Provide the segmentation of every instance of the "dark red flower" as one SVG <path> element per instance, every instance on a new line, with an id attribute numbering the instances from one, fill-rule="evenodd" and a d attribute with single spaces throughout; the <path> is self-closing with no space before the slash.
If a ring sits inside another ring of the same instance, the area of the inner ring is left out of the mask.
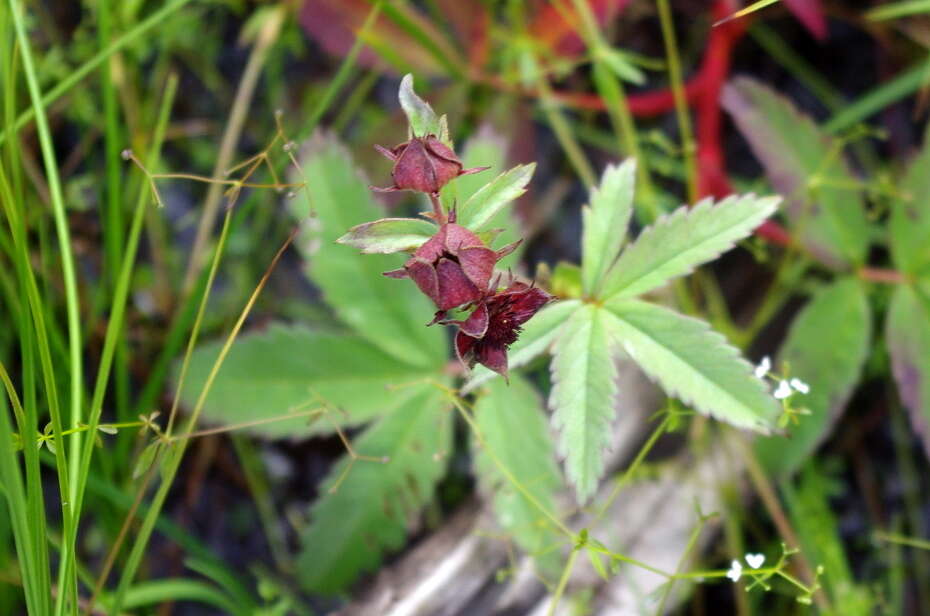
<path id="1" fill-rule="evenodd" d="M 512 282 L 506 289 L 488 296 L 478 304 L 470 316 L 464 321 L 456 322 L 459 327 L 455 341 L 456 350 L 459 357 L 470 369 L 477 362 L 507 377 L 508 366 L 506 350 L 517 339 L 523 324 L 552 299 L 550 295 L 538 288 L 519 282 Z"/>
<path id="2" fill-rule="evenodd" d="M 386 276 L 397 278 L 411 277 L 422 292 L 431 298 L 439 309 L 434 322 L 444 317 L 445 311 L 463 305 L 476 302 L 486 295 L 490 279 L 497 261 L 514 250 L 519 242 L 507 246 L 498 251 L 489 248 L 475 233 L 453 222 L 441 224 L 437 233 L 415 251 L 402 269 L 385 272 Z"/>
<path id="3" fill-rule="evenodd" d="M 465 169 L 455 153 L 434 135 L 428 135 L 424 137 L 416 137 L 391 149 L 376 145 L 378 151 L 395 163 L 392 172 L 394 185 L 386 188 L 373 188 L 379 191 L 386 192 L 400 190 L 413 190 L 438 195 L 440 189 L 447 183 L 458 176 L 483 171 L 489 167 Z"/>

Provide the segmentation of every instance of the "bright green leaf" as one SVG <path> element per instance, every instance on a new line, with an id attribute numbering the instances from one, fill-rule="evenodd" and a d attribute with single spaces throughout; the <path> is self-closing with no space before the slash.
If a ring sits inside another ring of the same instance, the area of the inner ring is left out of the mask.
<path id="1" fill-rule="evenodd" d="M 760 380 L 753 376 L 750 364 L 718 333 L 713 331 L 702 321 L 681 315 L 661 306 L 635 300 L 610 301 L 605 307 L 609 318 L 607 328 L 626 352 L 650 378 L 658 382 L 666 392 L 702 414 L 709 415 L 740 428 L 768 431 L 772 428 L 781 409 Z"/>
<path id="2" fill-rule="evenodd" d="M 928 138 L 921 152 L 911 164 L 903 180 L 898 186 L 899 195 L 893 200 L 888 229 L 891 249 L 895 265 L 901 270 L 910 274 L 930 274 L 930 206 L 930 138 Z"/>
<path id="3" fill-rule="evenodd" d="M 469 226 L 472 205 L 462 206 L 467 203 L 497 175 L 502 173 L 506 164 L 507 140 L 496 132 L 489 126 L 484 125 L 465 143 L 461 157 L 464 168 L 482 167 L 487 166 L 488 170 L 479 173 L 460 176 L 447 184 L 441 192 L 442 203 L 449 207 L 457 205 L 460 215 L 459 222 Z M 508 245 L 522 237 L 520 222 L 510 207 L 500 207 L 483 225 L 483 229 L 501 229 L 496 246 Z M 497 263 L 497 267 L 502 270 L 518 265 L 524 246 L 519 246 L 515 251 Z"/>
<path id="4" fill-rule="evenodd" d="M 756 443 L 757 454 L 764 467 L 772 474 L 785 475 L 795 472 L 828 434 L 846 404 L 859 377 L 870 348 L 871 320 L 868 301 L 861 283 L 847 276 L 819 290 L 794 320 L 776 362 L 777 369 L 786 361 L 790 367 L 790 374 L 808 384 L 811 390 L 807 395 L 795 394 L 791 404 L 810 410 L 810 415 L 800 415 L 798 425 L 787 426 L 791 438 L 777 435 L 760 439 Z"/>
<path id="5" fill-rule="evenodd" d="M 475 405 L 475 417 L 486 446 L 535 499 L 536 505 L 505 478 L 490 455 L 473 439 L 479 483 L 485 492 L 493 495 L 494 509 L 500 526 L 513 536 L 519 546 L 529 554 L 536 555 L 555 544 L 560 538 L 559 532 L 539 509 L 536 503 L 555 515 L 555 493 L 563 484 L 555 459 L 555 454 L 549 431 L 547 418 L 539 394 L 521 377 L 513 375 L 509 386 L 501 379 L 489 383 L 487 392 L 480 396 Z M 551 551 L 547 554 L 558 559 L 558 551 Z"/>
<path id="6" fill-rule="evenodd" d="M 439 120 L 431 106 L 414 92 L 413 85 L 413 77 L 410 73 L 403 77 L 399 90 L 399 99 L 401 106 L 407 117 L 413 135 L 421 137 L 431 134 L 439 136 L 440 132 Z"/>
<path id="7" fill-rule="evenodd" d="M 660 219 L 641 233 L 634 243 L 627 246 L 606 276 L 601 294 L 605 298 L 624 298 L 635 297 L 661 286 L 673 278 L 688 274 L 697 266 L 713 259 L 734 246 L 736 242 L 746 237 L 776 210 L 780 197 L 760 197 L 751 194 L 729 197 L 715 204 L 708 198 L 691 208 L 683 207 Z"/>
<path id="8" fill-rule="evenodd" d="M 725 88 L 721 103 L 733 117 L 740 131 L 763 166 L 774 189 L 786 198 L 786 212 L 804 247 L 820 260 L 835 268 L 862 264 L 867 254 L 870 231 L 859 184 L 846 165 L 840 143 L 827 135 L 807 116 L 801 113 L 788 101 L 767 86 L 748 78 L 742 77 L 734 80 Z"/>
<path id="9" fill-rule="evenodd" d="M 926 452 L 930 457 L 930 298 L 930 283 L 920 290 L 904 285 L 899 285 L 894 293 L 888 315 L 886 327 L 886 338 L 892 361 L 892 369 L 902 403 L 908 409 L 915 432 L 922 439 Z"/>
<path id="10" fill-rule="evenodd" d="M 266 330 L 242 336 L 231 349 L 215 380 L 202 412 L 207 421 L 223 425 L 237 425 L 278 418 L 283 420 L 248 426 L 244 431 L 271 438 L 298 438 L 317 433 L 333 431 L 334 425 L 355 426 L 390 411 L 409 399 L 416 391 L 410 387 L 388 388 L 424 378 L 429 373 L 390 356 L 357 335 L 316 332 L 303 327 L 292 327 L 275 324 Z M 182 400 L 190 408 L 200 392 L 219 352 L 219 342 L 199 347 L 192 356 Z M 324 408 L 328 409 L 326 415 L 307 413 Z M 283 419 L 294 414 L 299 415 L 292 419 Z"/>
<path id="11" fill-rule="evenodd" d="M 380 218 L 383 213 L 373 200 L 366 180 L 356 170 L 347 152 L 334 141 L 317 134 L 312 139 L 301 161 L 308 184 L 291 203 L 297 218 L 306 223 L 297 245 L 306 259 L 310 276 L 323 292 L 324 298 L 343 321 L 384 351 L 403 361 L 427 367 L 438 365 L 447 359 L 448 345 L 442 328 L 425 326 L 436 307 L 408 280 L 397 280 L 384 277 L 382 272 L 398 268 L 404 262 L 395 255 L 364 255 L 349 247 L 335 244 L 336 240 L 356 225 Z M 311 211 L 316 213 L 316 217 L 306 218 Z"/>
<path id="12" fill-rule="evenodd" d="M 524 194 L 526 187 L 532 176 L 535 169 L 535 162 L 527 165 L 519 165 L 503 173 L 480 189 L 467 201 L 459 208 L 459 223 L 473 230 L 482 230 L 489 221 L 493 220 L 496 214 L 507 205 Z"/>
<path id="13" fill-rule="evenodd" d="M 301 535 L 301 550 L 296 571 L 301 583 L 307 590 L 327 594 L 335 594 L 345 589 L 359 574 L 377 568 L 385 552 L 395 550 L 404 545 L 411 515 L 432 499 L 436 483 L 443 475 L 451 445 L 451 416 L 442 393 L 433 387 L 428 387 L 406 403 L 382 418 L 354 440 L 353 447 L 358 454 L 388 461 L 384 463 L 362 459 L 353 462 L 346 455 L 329 473 L 311 510 L 311 523 Z"/>
<path id="14" fill-rule="evenodd" d="M 583 290 L 586 295 L 594 295 L 604 276 L 618 255 L 625 239 L 631 214 L 635 181 L 635 159 L 629 159 L 619 166 L 608 165 L 603 174 L 600 185 L 592 190 L 590 196 L 590 205 L 582 209 L 583 224 L 582 241 L 582 268 Z"/>
<path id="15" fill-rule="evenodd" d="M 437 230 L 437 226 L 425 220 L 406 218 L 385 218 L 353 226 L 347 233 L 336 240 L 339 243 L 360 249 L 362 253 L 369 254 L 379 253 L 384 254 L 415 250 L 428 240 Z"/>
<path id="16" fill-rule="evenodd" d="M 629 60 L 626 54 L 618 50 L 603 45 L 597 52 L 597 58 L 603 62 L 614 74 L 622 80 L 638 85 L 642 85 L 645 81 L 645 74 L 635 65 Z"/>
<path id="17" fill-rule="evenodd" d="M 508 361 L 510 370 L 525 365 L 546 351 L 555 339 L 558 334 L 560 328 L 581 305 L 579 300 L 564 300 L 549 304 L 529 320 L 523 327 L 520 336 L 516 342 L 510 346 L 508 353 Z M 477 387 L 500 375 L 478 364 L 462 389 L 463 394 L 471 392 Z"/>
<path id="18" fill-rule="evenodd" d="M 614 413 L 614 402 L 617 392 L 617 370 L 615 361 L 610 351 L 609 332 L 605 326 L 605 311 L 588 303 L 573 312 L 571 317 L 561 328 L 555 343 L 551 368 L 553 385 L 549 400 L 553 413 L 553 423 L 560 433 L 559 451 L 565 458 L 566 475 L 575 485 L 578 503 L 584 504 L 595 491 L 604 470 L 604 452 L 610 441 L 610 426 Z"/>

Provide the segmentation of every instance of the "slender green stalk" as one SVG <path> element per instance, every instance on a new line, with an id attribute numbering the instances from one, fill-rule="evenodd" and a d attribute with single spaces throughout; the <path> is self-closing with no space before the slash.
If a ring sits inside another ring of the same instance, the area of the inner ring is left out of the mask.
<path id="1" fill-rule="evenodd" d="M 253 48 L 239 84 L 222 139 L 211 177 L 215 180 L 222 180 L 225 173 L 232 163 L 238 142 L 248 114 L 257 84 L 269 50 L 278 37 L 286 15 L 283 3 L 271 14 L 267 16 Z M 207 241 L 214 226 L 223 194 L 223 186 L 218 183 L 211 183 L 208 189 L 196 234 L 182 288 L 182 297 L 189 295 L 193 288 L 197 275 L 203 265 Z"/>
<path id="2" fill-rule="evenodd" d="M 78 295 L 70 235 L 66 218 L 64 201 L 51 134 L 45 113 L 28 37 L 25 28 L 25 21 L 19 0 L 8 0 L 20 49 L 24 73 L 35 115 L 40 145 L 46 171 L 59 246 L 64 284 L 69 336 L 69 350 L 71 386 L 70 395 L 71 427 L 77 427 L 81 420 L 82 365 Z M 77 582 L 74 572 L 68 573 L 73 567 L 75 555 L 73 544 L 64 544 L 62 548 L 62 561 L 59 578 L 59 592 L 56 602 L 55 614 L 63 614 L 69 601 L 74 611 L 77 601 Z M 66 535 L 70 535 L 74 522 L 71 506 L 76 496 L 74 492 L 82 443 L 82 434 L 76 433 L 69 438 L 71 446 L 70 475 L 71 492 L 62 494 L 62 510 Z M 64 448 L 66 443 L 60 441 L 56 446 Z"/>
<path id="3" fill-rule="evenodd" d="M 288 553 L 286 540 L 274 508 L 270 485 L 261 460 L 251 442 L 246 438 L 237 434 L 232 434 L 231 439 L 237 454 L 259 516 L 272 557 L 279 570 L 288 571 L 292 568 Z"/>
<path id="4" fill-rule="evenodd" d="M 540 73 L 537 82 L 540 98 L 540 105 L 544 114 L 563 150 L 580 178 L 587 188 L 594 187 L 597 182 L 596 175 L 570 128 L 560 109 L 560 104 L 554 95 L 545 75 Z"/>
<path id="5" fill-rule="evenodd" d="M 146 209 L 151 199 L 148 187 L 143 183 L 138 197 L 120 272 L 118 278 L 110 311 L 110 318 L 105 336 L 103 349 L 92 398 L 87 426 L 92 439 L 99 423 L 113 359 L 117 344 L 124 329 L 124 319 L 127 300 Z M 154 166 L 158 158 L 176 92 L 178 80 L 176 75 L 171 75 L 166 85 L 147 163 Z M 86 483 L 90 470 L 93 448 L 89 446 L 84 449 L 77 481 L 73 511 L 76 517 L 80 516 Z M 76 533 L 78 524 L 72 529 Z"/>
<path id="6" fill-rule="evenodd" d="M 696 155 L 696 147 L 686 100 L 679 57 L 679 52 L 673 24 L 669 0 L 657 0 L 661 26 L 668 64 L 670 83 L 673 95 L 681 139 L 682 148 L 685 160 L 689 203 L 696 203 L 698 195 Z"/>
<path id="7" fill-rule="evenodd" d="M 575 547 L 571 552 L 567 561 L 564 567 L 555 591 L 550 601 L 549 608 L 547 614 L 553 616 L 556 612 L 560 600 L 564 592 L 581 548 Z"/>
<path id="8" fill-rule="evenodd" d="M 173 443 L 167 451 L 162 471 L 162 481 L 153 499 L 152 504 L 137 534 L 136 539 L 121 576 L 111 607 L 111 613 L 118 614 L 124 602 L 126 594 L 134 578 L 139 566 L 150 536 L 184 455 L 189 439 L 183 439 Z M 247 302 L 214 363 L 191 413 L 185 429 L 185 434 L 192 434 L 217 375 L 240 331 L 278 261 L 295 236 L 293 232 L 279 250 Z M 220 250 L 225 243 L 225 237 L 228 233 L 230 215 L 227 211 L 221 243 L 217 250 L 212 270 L 218 265 Z M 189 347 L 185 362 L 189 359 L 191 348 Z M 178 385 L 178 398 L 183 382 Z"/>
<path id="9" fill-rule="evenodd" d="M 107 48 L 99 52 L 83 64 L 71 72 L 43 96 L 41 100 L 41 108 L 46 108 L 66 93 L 115 53 L 135 42 L 150 30 L 159 25 L 170 15 L 192 0 L 173 0 L 155 12 L 129 31 L 115 39 Z M 12 128 L 14 132 L 18 131 L 29 122 L 36 118 L 36 112 L 34 108 L 22 113 L 16 120 Z M 4 142 L 9 136 L 9 127 L 0 134 L 0 143 Z"/>

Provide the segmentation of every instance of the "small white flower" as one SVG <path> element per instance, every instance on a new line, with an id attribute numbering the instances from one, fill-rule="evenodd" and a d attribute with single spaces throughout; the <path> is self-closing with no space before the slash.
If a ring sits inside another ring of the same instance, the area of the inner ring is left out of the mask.
<path id="1" fill-rule="evenodd" d="M 759 569 L 763 565 L 765 561 L 765 556 L 760 553 L 751 554 L 753 553 L 747 553 L 745 556 L 745 560 L 751 569 Z"/>
<path id="2" fill-rule="evenodd" d="M 756 367 L 754 371 L 755 376 L 760 379 L 764 378 L 770 371 L 772 366 L 769 356 L 764 356 L 760 362 Z"/>
<path id="3" fill-rule="evenodd" d="M 788 382 L 789 381 L 781 380 L 778 385 L 778 386 L 773 394 L 776 399 L 781 400 L 787 398 L 792 395 L 792 389 Z"/>
<path id="4" fill-rule="evenodd" d="M 792 378 L 789 383 L 792 388 L 796 391 L 803 394 L 808 394 L 810 390 L 809 385 L 797 378 Z"/>
<path id="5" fill-rule="evenodd" d="M 739 561 L 733 559 L 731 566 L 726 575 L 726 577 L 730 579 L 735 583 L 740 579 L 742 572 L 742 566 Z"/>

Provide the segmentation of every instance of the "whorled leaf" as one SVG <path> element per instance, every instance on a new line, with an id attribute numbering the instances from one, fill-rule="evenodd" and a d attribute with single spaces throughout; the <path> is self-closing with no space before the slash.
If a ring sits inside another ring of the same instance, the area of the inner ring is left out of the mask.
<path id="1" fill-rule="evenodd" d="M 380 218 L 383 213 L 373 200 L 366 180 L 356 170 L 347 152 L 333 139 L 317 133 L 301 153 L 300 159 L 308 187 L 298 192 L 291 204 L 296 219 L 304 222 L 304 229 L 296 244 L 306 260 L 310 277 L 322 290 L 324 298 L 340 319 L 379 348 L 403 362 L 429 367 L 442 363 L 448 356 L 448 344 L 441 328 L 424 326 L 436 307 L 409 281 L 400 281 L 384 277 L 382 273 L 400 266 L 404 261 L 393 255 L 364 255 L 349 247 L 336 244 L 336 240 L 353 226 Z"/>
<path id="2" fill-rule="evenodd" d="M 926 452 L 930 457 L 930 284 L 925 283 L 923 289 L 900 284 L 894 292 L 888 314 L 886 326 L 886 338 L 892 362 L 892 370 L 901 400 L 909 412 L 914 430 L 922 440 Z"/>
<path id="3" fill-rule="evenodd" d="M 399 90 L 399 98 L 400 104 L 408 119 L 411 132 L 415 136 L 421 137 L 431 134 L 439 137 L 441 132 L 439 119 L 430 105 L 416 94 L 413 88 L 413 76 L 408 73 L 402 79 Z"/>
<path id="4" fill-rule="evenodd" d="M 351 228 L 348 232 L 336 240 L 338 243 L 354 247 L 367 254 L 389 254 L 397 252 L 414 251 L 436 233 L 437 226 L 425 220 L 408 218 L 385 218 L 364 223 Z"/>
<path id="5" fill-rule="evenodd" d="M 898 193 L 892 203 L 888 229 L 891 250 L 895 266 L 904 272 L 915 275 L 930 275 L 930 207 L 926 204 L 930 203 L 930 138 L 928 138 L 919 154 L 910 165 L 902 181 L 897 188 Z"/>
<path id="6" fill-rule="evenodd" d="M 280 418 L 280 420 L 243 427 L 246 432 L 270 438 L 304 438 L 312 434 L 332 432 L 335 426 L 355 426 L 392 411 L 417 392 L 416 388 L 392 386 L 422 379 L 430 373 L 392 357 L 357 335 L 314 331 L 304 327 L 275 324 L 264 331 L 250 333 L 241 337 L 231 349 L 214 382 L 203 409 L 205 421 L 222 425 L 239 425 Z M 190 408 L 200 392 L 219 352 L 220 342 L 214 342 L 197 348 L 192 355 L 181 400 Z M 325 409 L 326 416 L 308 412 Z M 300 414 L 290 420 L 286 416 Z"/>
<path id="7" fill-rule="evenodd" d="M 781 409 L 761 381 L 753 376 L 750 364 L 740 356 L 739 351 L 727 343 L 723 336 L 712 330 L 702 321 L 681 315 L 664 307 L 636 300 L 615 300 L 605 304 L 605 328 L 647 375 L 661 386 L 669 395 L 677 398 L 697 411 L 738 427 L 766 432 L 773 428 Z"/>
<path id="8" fill-rule="evenodd" d="M 763 166 L 774 189 L 786 198 L 786 212 L 804 247 L 824 263 L 838 269 L 863 263 L 869 246 L 870 230 L 861 193 L 855 178 L 847 167 L 840 143 L 828 136 L 809 118 L 769 87 L 749 78 L 736 78 L 725 88 L 721 102 L 733 117 L 740 131 Z"/>
<path id="9" fill-rule="evenodd" d="M 744 238 L 775 211 L 780 201 L 780 197 L 760 197 L 751 194 L 729 197 L 715 204 L 711 199 L 705 199 L 692 208 L 683 207 L 660 219 L 641 233 L 636 241 L 626 247 L 607 274 L 599 295 L 606 299 L 635 297 L 661 286 L 673 278 L 688 274 L 697 266 L 713 259 L 734 246 L 736 242 Z"/>
<path id="10" fill-rule="evenodd" d="M 436 483 L 443 475 L 451 445 L 451 417 L 442 393 L 434 388 L 428 388 L 380 419 L 352 443 L 357 454 L 386 462 L 361 459 L 353 462 L 347 455 L 330 471 L 310 512 L 311 522 L 301 535 L 301 547 L 296 570 L 299 581 L 306 590 L 325 594 L 335 594 L 345 590 L 361 573 L 377 568 L 386 552 L 400 548 L 405 542 L 411 516 L 432 499 Z"/>
<path id="11" fill-rule="evenodd" d="M 557 551 L 542 552 L 554 544 L 560 535 L 537 505 L 552 513 L 556 513 L 555 494 L 562 484 L 548 427 L 546 415 L 539 394 L 521 377 L 513 375 L 509 385 L 499 379 L 491 382 L 475 404 L 475 417 L 485 445 L 534 498 L 536 505 L 509 482 L 486 449 L 476 440 L 472 439 L 477 467 L 479 484 L 482 490 L 492 498 L 498 522 L 503 529 L 512 535 L 518 545 L 529 554 L 540 557 L 544 566 L 551 564 L 552 557 L 559 558 Z"/>
<path id="12" fill-rule="evenodd" d="M 566 474 L 575 487 L 578 502 L 583 505 L 595 491 L 604 470 L 604 452 L 610 441 L 610 426 L 614 411 L 613 403 L 617 393 L 617 367 L 610 350 L 609 331 L 605 322 L 608 317 L 603 309 L 590 304 L 586 304 L 576 310 L 562 327 L 555 341 L 551 369 L 553 385 L 548 402 L 553 411 L 553 425 L 559 432 L 559 453 L 564 457 Z"/>
<path id="13" fill-rule="evenodd" d="M 582 210 L 583 221 L 582 244 L 582 276 L 583 292 L 587 295 L 595 294 L 604 276 L 614 262 L 624 242 L 633 208 L 633 195 L 635 183 L 635 159 L 629 159 L 619 166 L 609 165 L 603 173 L 599 186 L 591 190 L 589 205 Z"/>
<path id="14" fill-rule="evenodd" d="M 508 362 L 510 370 L 527 364 L 538 356 L 547 351 L 559 333 L 561 327 L 582 304 L 579 300 L 562 300 L 548 305 L 535 315 L 524 325 L 517 341 L 508 350 Z M 498 373 L 492 371 L 481 365 L 476 365 L 462 389 L 463 394 L 468 393 L 489 380 L 499 377 Z"/>
<path id="15" fill-rule="evenodd" d="M 758 457 L 769 473 L 781 476 L 792 474 L 804 463 L 829 433 L 846 404 L 859 378 L 870 349 L 871 319 L 868 300 L 861 283 L 853 278 L 845 277 L 819 290 L 795 318 L 776 361 L 776 369 L 787 362 L 792 376 L 800 379 L 809 385 L 811 391 L 807 395 L 796 394 L 791 404 L 809 409 L 810 415 L 800 415 L 798 425 L 788 425 L 789 438 L 779 435 L 758 439 L 755 445 Z"/>

